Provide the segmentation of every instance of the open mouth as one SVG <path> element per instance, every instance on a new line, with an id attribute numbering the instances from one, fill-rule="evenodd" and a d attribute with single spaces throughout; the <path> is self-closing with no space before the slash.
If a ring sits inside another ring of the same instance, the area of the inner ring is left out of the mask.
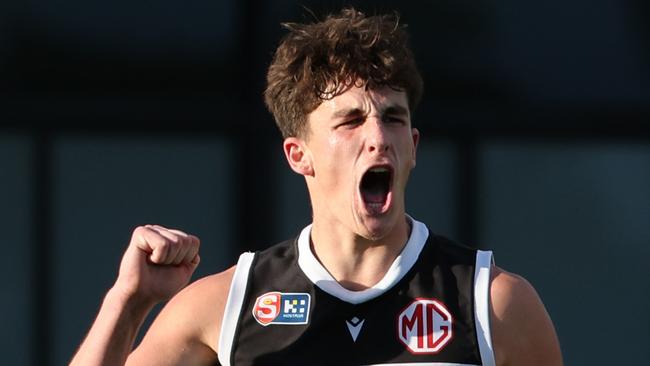
<path id="1" fill-rule="evenodd" d="M 373 212 L 381 212 L 386 204 L 388 200 L 391 187 L 392 175 L 392 170 L 388 167 L 373 167 L 366 172 L 361 179 L 360 188 L 361 197 L 368 208 Z"/>

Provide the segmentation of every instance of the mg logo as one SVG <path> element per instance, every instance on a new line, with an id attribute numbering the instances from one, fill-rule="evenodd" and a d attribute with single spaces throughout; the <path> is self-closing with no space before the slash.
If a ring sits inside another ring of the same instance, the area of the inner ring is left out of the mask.
<path id="1" fill-rule="evenodd" d="M 435 299 L 420 299 L 415 300 L 402 311 L 398 316 L 397 325 L 398 338 L 407 347 L 409 351 L 415 354 L 427 354 L 438 353 L 452 338 L 452 316 L 443 303 Z"/>

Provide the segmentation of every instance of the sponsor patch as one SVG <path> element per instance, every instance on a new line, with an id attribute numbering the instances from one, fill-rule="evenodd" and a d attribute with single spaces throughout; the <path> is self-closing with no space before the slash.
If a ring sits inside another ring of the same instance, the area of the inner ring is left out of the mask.
<path id="1" fill-rule="evenodd" d="M 291 293 L 269 292 L 262 295 L 257 298 L 253 310 L 253 315 L 257 322 L 263 326 L 267 326 L 271 324 L 298 325 L 308 323 L 310 304 L 310 295 L 306 293 Z"/>
<path id="2" fill-rule="evenodd" d="M 398 315 L 397 324 L 397 331 L 399 340 L 404 344 L 411 353 L 418 354 L 432 354 L 440 352 L 449 342 L 453 338 L 452 316 L 443 303 L 436 299 L 432 299 L 418 298 L 412 302 Z"/>

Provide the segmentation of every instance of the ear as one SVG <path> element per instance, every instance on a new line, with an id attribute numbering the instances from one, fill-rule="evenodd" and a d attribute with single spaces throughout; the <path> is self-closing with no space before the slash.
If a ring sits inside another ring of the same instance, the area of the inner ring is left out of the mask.
<path id="1" fill-rule="evenodd" d="M 416 153 L 420 135 L 418 129 L 416 128 L 412 128 L 413 149 L 412 156 L 412 167 L 413 169 L 416 165 Z"/>
<path id="2" fill-rule="evenodd" d="M 283 145 L 285 156 L 289 164 L 293 171 L 304 176 L 314 176 L 313 171 L 314 173 L 311 157 L 309 151 L 304 141 L 297 137 L 289 137 L 284 140 Z"/>

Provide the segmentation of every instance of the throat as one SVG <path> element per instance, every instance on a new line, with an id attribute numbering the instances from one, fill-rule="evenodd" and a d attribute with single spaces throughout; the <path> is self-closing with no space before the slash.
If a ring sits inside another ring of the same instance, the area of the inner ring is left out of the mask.
<path id="1" fill-rule="evenodd" d="M 364 201 L 371 204 L 385 204 L 390 188 L 390 175 L 386 173 L 376 173 L 368 172 L 361 181 L 360 191 Z"/>
<path id="2" fill-rule="evenodd" d="M 361 291 L 366 290 L 375 286 L 385 277 L 402 248 L 374 243 L 368 242 L 363 244 L 357 243 L 348 246 L 342 245 L 321 247 L 312 245 L 311 250 L 314 256 L 336 281 L 342 287 L 350 291 Z"/>
<path id="3" fill-rule="evenodd" d="M 308 254 L 304 257 L 313 264 L 322 275 L 318 277 L 318 281 L 328 277 L 335 280 L 338 285 L 350 291 L 362 291 L 374 287 L 385 278 L 396 259 L 404 249 L 409 239 L 410 225 L 407 218 L 400 219 L 387 236 L 383 237 L 379 240 L 372 240 L 361 236 L 357 233 L 348 229 L 342 222 L 326 219 L 319 215 L 314 215 L 314 221 L 308 235 L 301 239 L 301 245 Z"/>
<path id="4" fill-rule="evenodd" d="M 375 286 L 385 277 L 395 258 L 385 257 L 379 258 L 368 258 L 358 263 L 345 265 L 340 263 L 330 270 L 331 274 L 342 287 L 351 291 L 361 291 L 366 290 Z"/>

